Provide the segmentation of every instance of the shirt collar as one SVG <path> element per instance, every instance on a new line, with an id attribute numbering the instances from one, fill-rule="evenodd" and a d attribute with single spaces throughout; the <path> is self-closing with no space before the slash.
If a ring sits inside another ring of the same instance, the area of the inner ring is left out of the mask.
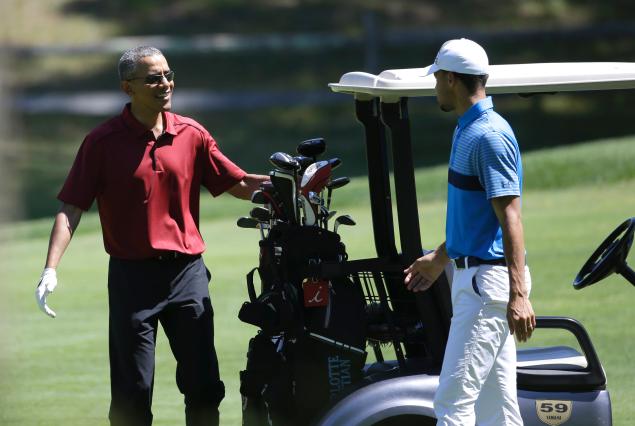
<path id="1" fill-rule="evenodd" d="M 135 136 L 139 137 L 150 131 L 146 127 L 136 119 L 131 112 L 130 103 L 127 103 L 124 107 L 121 115 L 124 122 L 127 127 L 131 129 Z M 163 118 L 165 125 L 164 132 L 176 136 L 177 132 L 174 123 L 174 114 L 167 112 L 163 112 Z"/>
<path id="2" fill-rule="evenodd" d="M 166 111 L 167 112 L 163 112 L 163 117 L 165 126 L 164 128 L 164 132 L 170 134 L 174 136 L 178 135 L 177 134 L 176 128 L 174 124 L 174 114 Z"/>
<path id="3" fill-rule="evenodd" d="M 459 117 L 458 122 L 458 128 L 464 128 L 486 111 L 493 108 L 493 102 L 491 96 L 487 96 L 487 97 L 479 101 L 470 107 L 463 115 Z"/>
<path id="4" fill-rule="evenodd" d="M 124 107 L 121 116 L 124 123 L 129 129 L 133 132 L 134 136 L 139 137 L 147 133 L 148 131 L 143 124 L 136 119 L 131 112 L 130 103 L 127 103 Z"/>

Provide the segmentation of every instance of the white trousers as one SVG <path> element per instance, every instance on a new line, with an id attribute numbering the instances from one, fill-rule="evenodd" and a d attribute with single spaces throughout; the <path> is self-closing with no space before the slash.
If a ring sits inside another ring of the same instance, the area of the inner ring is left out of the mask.
<path id="1" fill-rule="evenodd" d="M 466 269 L 453 269 L 452 296 L 453 315 L 438 388 L 435 395 L 434 408 L 438 420 L 437 425 L 471 426 L 476 424 L 480 426 L 523 425 L 517 400 L 516 377 L 516 346 L 507 321 L 506 312 L 509 295 L 509 281 L 507 266 L 482 265 Z M 531 279 L 527 266 L 525 272 L 527 289 L 531 290 Z"/>

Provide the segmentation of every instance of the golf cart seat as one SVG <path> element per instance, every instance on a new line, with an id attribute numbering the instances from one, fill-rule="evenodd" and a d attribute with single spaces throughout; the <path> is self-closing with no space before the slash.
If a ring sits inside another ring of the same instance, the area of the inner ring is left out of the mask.
<path id="1" fill-rule="evenodd" d="M 565 329 L 573 333 L 584 353 L 583 354 L 568 346 L 556 346 L 519 349 L 517 353 L 517 385 L 519 390 L 536 391 L 571 392 L 601 390 L 606 389 L 606 376 L 586 331 L 579 322 L 570 318 L 560 317 L 537 317 L 537 328 L 552 328 Z"/>

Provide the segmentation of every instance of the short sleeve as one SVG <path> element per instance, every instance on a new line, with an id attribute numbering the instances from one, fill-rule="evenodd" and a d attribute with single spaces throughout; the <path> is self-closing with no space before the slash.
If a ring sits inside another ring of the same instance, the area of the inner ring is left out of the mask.
<path id="1" fill-rule="evenodd" d="M 86 138 L 80 147 L 70 171 L 62 188 L 58 195 L 58 199 L 63 202 L 80 208 L 85 211 L 89 210 L 98 193 L 99 184 L 100 164 L 102 160 L 98 151 L 97 142 L 88 138 Z"/>
<path id="2" fill-rule="evenodd" d="M 482 136 L 478 143 L 477 152 L 477 170 L 480 183 L 485 189 L 487 199 L 505 196 L 515 195 L 519 196 L 521 194 L 520 181 L 520 157 L 517 144 L 505 135 L 498 132 L 489 132 Z"/>
<path id="3" fill-rule="evenodd" d="M 221 152 L 215 140 L 206 132 L 204 132 L 203 174 L 202 183 L 209 191 L 215 197 L 223 193 L 240 182 L 245 177 L 246 173 Z"/>

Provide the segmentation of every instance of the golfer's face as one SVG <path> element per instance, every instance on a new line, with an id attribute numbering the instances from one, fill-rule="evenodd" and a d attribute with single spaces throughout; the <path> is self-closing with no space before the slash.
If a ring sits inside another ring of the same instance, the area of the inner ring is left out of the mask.
<path id="1" fill-rule="evenodd" d="M 453 99 L 451 89 L 448 82 L 448 72 L 441 70 L 434 73 L 434 76 L 436 80 L 435 90 L 438 104 L 441 110 L 445 112 L 449 112 L 454 110 Z"/>
<path id="2" fill-rule="evenodd" d="M 139 107 L 145 108 L 154 112 L 169 111 L 171 108 L 171 98 L 174 86 L 173 74 L 170 69 L 166 59 L 160 55 L 143 57 L 136 65 L 134 75 L 129 81 L 132 90 L 130 94 L 132 103 Z"/>

